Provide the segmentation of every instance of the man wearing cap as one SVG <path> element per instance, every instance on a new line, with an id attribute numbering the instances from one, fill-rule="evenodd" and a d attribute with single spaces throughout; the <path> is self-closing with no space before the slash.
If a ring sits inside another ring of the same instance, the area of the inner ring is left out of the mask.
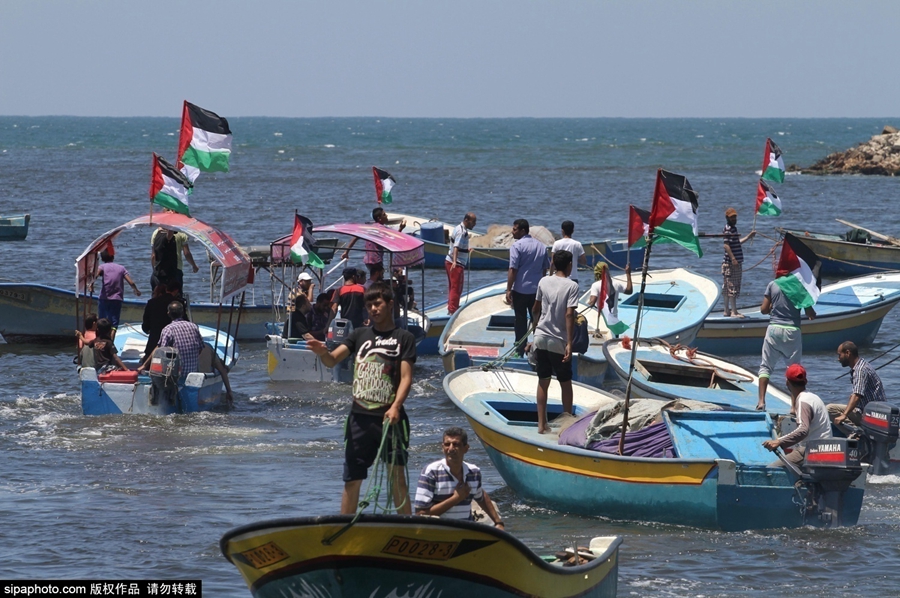
<path id="1" fill-rule="evenodd" d="M 737 301 L 741 291 L 743 255 L 742 244 L 755 236 L 756 231 L 752 231 L 742 239 L 736 229 L 737 211 L 733 208 L 728 208 L 725 213 L 726 219 L 726 224 L 723 231 L 724 243 L 724 258 L 722 266 L 723 282 L 724 316 L 729 317 L 742 317 L 737 310 Z"/>
<path id="2" fill-rule="evenodd" d="M 464 282 L 464 274 L 469 258 L 469 232 L 476 224 L 477 218 L 473 212 L 467 212 L 460 225 L 455 227 L 450 235 L 450 248 L 445 261 L 445 268 L 448 279 L 448 303 L 447 307 L 448 313 L 452 315 L 458 309 Z"/>
<path id="3" fill-rule="evenodd" d="M 850 341 L 846 341 L 837 348 L 838 359 L 842 367 L 851 367 L 851 378 L 852 390 L 847 404 L 827 404 L 827 410 L 835 425 L 839 426 L 847 419 L 857 425 L 861 424 L 863 408 L 871 401 L 886 401 L 884 387 L 880 378 L 874 368 L 864 359 L 859 356 L 857 345 Z"/>
<path id="4" fill-rule="evenodd" d="M 806 391 L 807 381 L 807 373 L 801 364 L 793 364 L 786 370 L 786 383 L 792 398 L 792 410 L 796 413 L 798 426 L 794 431 L 777 439 L 763 442 L 764 447 L 774 452 L 779 447 L 794 447 L 794 450 L 786 455 L 786 460 L 793 464 L 801 464 L 804 458 L 806 441 L 831 438 L 832 436 L 828 413 L 822 400 L 816 394 Z M 780 460 L 769 464 L 769 468 L 783 466 Z"/>

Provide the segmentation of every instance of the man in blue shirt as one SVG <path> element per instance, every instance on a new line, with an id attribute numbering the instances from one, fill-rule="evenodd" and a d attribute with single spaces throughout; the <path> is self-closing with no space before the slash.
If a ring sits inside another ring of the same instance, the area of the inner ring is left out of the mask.
<path id="1" fill-rule="evenodd" d="M 533 319 L 532 312 L 540 279 L 546 274 L 550 266 L 550 260 L 547 247 L 529 235 L 529 222 L 524 219 L 518 219 L 513 222 L 512 234 L 516 240 L 510 249 L 510 259 L 505 302 L 512 306 L 515 314 L 515 321 L 514 325 L 516 340 L 519 344 L 516 349 L 516 353 L 519 357 L 523 356 L 528 329 L 528 319 Z"/>

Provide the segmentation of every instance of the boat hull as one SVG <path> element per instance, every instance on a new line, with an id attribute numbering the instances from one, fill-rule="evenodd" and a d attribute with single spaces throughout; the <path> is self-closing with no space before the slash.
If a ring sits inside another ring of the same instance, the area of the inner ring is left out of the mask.
<path id="1" fill-rule="evenodd" d="M 270 379 L 274 381 L 336 382 L 341 383 L 352 383 L 352 371 L 349 367 L 346 360 L 334 368 L 327 368 L 316 354 L 307 347 L 305 342 L 289 343 L 283 337 L 275 335 L 269 335 L 266 342 L 268 351 L 267 366 Z"/>
<path id="2" fill-rule="evenodd" d="M 163 399 L 151 405 L 150 394 L 151 385 L 149 376 L 139 376 L 137 383 L 129 384 L 100 382 L 94 368 L 82 368 L 80 372 L 82 411 L 84 415 L 132 415 L 136 414 L 164 416 L 179 413 L 189 413 L 223 409 L 227 407 L 224 384 L 220 375 L 214 374 L 191 373 L 186 378 L 184 385 L 180 386 L 177 401 L 172 404 Z"/>
<path id="3" fill-rule="evenodd" d="M 623 269 L 628 261 L 629 253 L 627 242 L 623 241 L 602 241 L 583 243 L 587 260 L 587 268 L 592 269 L 596 263 L 603 261 L 618 269 Z M 503 247 L 479 248 L 471 247 L 469 256 L 470 262 L 468 268 L 474 270 L 509 270 L 509 247 Z M 429 268 L 444 268 L 444 263 L 449 253 L 449 245 L 425 240 L 425 266 Z M 631 257 L 631 263 L 638 264 L 642 263 L 643 257 L 643 248 L 630 249 Z"/>
<path id="4" fill-rule="evenodd" d="M 323 541 L 345 527 L 352 519 L 347 516 L 284 520 L 249 526 L 229 532 L 221 541 L 222 552 L 239 569 L 255 598 L 281 598 L 285 596 L 313 596 L 382 598 L 443 596 L 514 597 L 528 596 L 559 597 L 612 597 L 616 594 L 619 538 L 596 538 L 591 544 L 597 558 L 583 565 L 565 568 L 548 564 L 508 534 L 480 524 L 419 517 L 365 516 L 328 544 Z"/>
<path id="5" fill-rule="evenodd" d="M 42 285 L 9 283 L 2 283 L 0 287 L 0 333 L 7 342 L 72 341 L 75 332 L 76 305 L 74 292 Z M 267 305 L 245 306 L 241 309 L 240 324 L 237 334 L 237 340 L 263 341 L 266 335 L 266 322 L 271 319 L 272 307 Z M 219 304 L 201 303 L 192 303 L 190 307 L 192 319 L 195 323 L 215 329 L 220 317 Z M 127 298 L 123 303 L 120 321 L 142 322 L 145 302 Z M 88 300 L 87 313 L 97 313 L 96 298 L 89 299 L 82 297 L 80 301 Z M 227 308 L 221 317 L 223 324 L 228 322 Z M 236 312 L 231 318 L 236 324 L 238 316 Z"/>
<path id="6" fill-rule="evenodd" d="M 711 447 L 732 454 L 756 453 L 754 459 L 743 464 L 722 457 L 672 458 L 625 457 L 559 444 L 536 431 L 536 426 L 523 419 L 506 422 L 497 405 L 519 404 L 517 412 L 534 403 L 533 395 L 525 394 L 536 386 L 536 377 L 504 371 L 490 373 L 470 368 L 446 376 L 443 387 L 454 403 L 461 408 L 499 473 L 510 487 L 523 498 L 560 511 L 618 519 L 649 521 L 732 531 L 802 526 L 816 521 L 805 520 L 794 501 L 795 490 L 784 469 L 766 467 L 768 456 L 761 455 L 760 428 L 741 427 L 742 423 L 726 430 L 714 421 Z M 864 492 L 865 474 L 859 476 L 844 496 L 841 514 L 844 525 L 854 525 L 858 520 Z M 765 414 L 717 412 L 701 417 L 726 418 L 728 422 L 757 421 Z M 591 390 L 575 385 L 575 408 L 589 400 Z M 558 403 L 558 398 L 550 397 L 550 404 Z M 720 447 L 719 442 L 731 443 Z"/>
<path id="7" fill-rule="evenodd" d="M 30 214 L 23 214 L 25 215 L 0 216 L 0 241 L 24 240 L 27 236 L 30 219 Z"/>
<path id="8" fill-rule="evenodd" d="M 825 235 L 800 231 L 785 230 L 793 235 L 817 255 L 821 261 L 820 275 L 828 277 L 840 277 L 866 275 L 880 272 L 900 269 L 900 247 L 888 245 L 847 242 L 836 235 Z"/>

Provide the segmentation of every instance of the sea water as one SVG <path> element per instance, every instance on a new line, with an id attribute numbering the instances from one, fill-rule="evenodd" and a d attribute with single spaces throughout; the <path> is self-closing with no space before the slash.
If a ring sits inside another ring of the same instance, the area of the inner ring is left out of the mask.
<path id="1" fill-rule="evenodd" d="M 248 592 L 236 569 L 221 556 L 217 540 L 234 526 L 271 518 L 333 514 L 340 508 L 343 421 L 349 405 L 348 386 L 269 382 L 266 370 L 266 348 L 261 341 L 241 343 L 242 357 L 231 377 L 237 395 L 234 412 L 165 417 L 82 417 L 72 344 L 0 346 L 0 579 L 201 578 L 208 596 L 246 596 Z M 396 176 L 393 210 L 457 223 L 466 211 L 476 211 L 480 229 L 521 218 L 556 230 L 563 219 L 574 220 L 578 240 L 623 238 L 629 203 L 649 209 L 657 167 L 685 174 L 700 195 L 700 231 L 721 233 L 726 207 L 736 207 L 742 235 L 752 228 L 757 183 L 766 136 L 781 146 L 786 164 L 809 165 L 833 151 L 846 149 L 897 122 L 877 119 L 311 119 L 233 118 L 234 147 L 229 174 L 202 174 L 190 199 L 193 216 L 227 230 L 241 245 L 264 245 L 290 232 L 295 209 L 319 224 L 367 220 L 375 203 L 371 166 L 378 166 Z M 619 587 L 621 596 L 733 596 L 802 594 L 810 596 L 897 595 L 900 480 L 896 477 L 870 479 L 858 527 L 831 530 L 807 529 L 733 533 L 569 515 L 522 500 L 506 487 L 474 436 L 466 459 L 482 467 L 486 487 L 503 512 L 508 529 L 539 552 L 552 552 L 598 535 L 623 534 Z M 75 258 L 100 234 L 147 212 L 151 151 L 173 161 L 178 139 L 178 118 L 0 117 L 0 214 L 28 212 L 33 216 L 27 242 L 0 243 L 0 279 L 73 288 Z M 776 189 L 785 206 L 782 218 L 758 218 L 759 237 L 743 249 L 746 270 L 739 306 L 758 304 L 772 273 L 774 226 L 843 233 L 838 217 L 889 234 L 898 234 L 898 180 L 886 177 L 789 175 Z M 411 475 L 440 455 L 441 430 L 467 421 L 443 393 L 440 359 L 426 356 L 417 362 L 414 386 L 407 404 L 412 426 Z M 805 354 L 811 389 L 828 402 L 845 401 L 851 387 L 833 352 Z M 702 260 L 674 245 L 653 250 L 653 267 L 684 266 L 719 280 L 723 250 L 719 239 L 705 239 Z M 123 235 L 116 254 L 148 297 L 150 271 L 148 230 Z M 890 313 L 868 357 L 900 344 L 900 313 Z M 200 273 L 186 272 L 186 288 L 195 299 L 208 295 L 209 275 L 203 250 L 195 244 Z M 446 276 L 437 270 L 426 273 L 426 304 L 445 297 Z M 891 399 L 900 377 L 900 366 L 892 364 L 880 371 Z M 502 280 L 504 272 L 476 272 L 471 286 Z M 755 370 L 758 355 L 736 360 Z"/>

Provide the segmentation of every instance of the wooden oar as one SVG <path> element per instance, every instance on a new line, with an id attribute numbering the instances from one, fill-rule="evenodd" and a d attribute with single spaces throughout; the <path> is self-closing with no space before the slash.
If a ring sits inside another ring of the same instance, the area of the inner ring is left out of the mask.
<path id="1" fill-rule="evenodd" d="M 850 222 L 840 219 L 836 219 L 836 221 L 847 226 L 863 230 L 876 238 L 890 243 L 891 245 L 900 246 L 900 242 L 897 238 L 879 233 Z"/>

